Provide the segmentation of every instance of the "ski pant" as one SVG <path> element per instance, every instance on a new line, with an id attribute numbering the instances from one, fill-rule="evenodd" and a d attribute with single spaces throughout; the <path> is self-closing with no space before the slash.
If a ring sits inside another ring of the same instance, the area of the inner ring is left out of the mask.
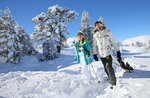
<path id="1" fill-rule="evenodd" d="M 82 68 L 82 74 L 85 80 L 90 81 L 91 77 L 90 73 L 88 69 L 88 64 L 87 66 L 84 58 L 84 56 L 80 56 L 80 64 Z"/>
<path id="2" fill-rule="evenodd" d="M 111 84 L 114 85 L 116 85 L 116 78 L 113 67 L 112 66 L 112 59 L 111 55 L 108 56 L 104 58 L 101 58 L 101 60 L 104 66 L 105 71 L 109 79 Z"/>

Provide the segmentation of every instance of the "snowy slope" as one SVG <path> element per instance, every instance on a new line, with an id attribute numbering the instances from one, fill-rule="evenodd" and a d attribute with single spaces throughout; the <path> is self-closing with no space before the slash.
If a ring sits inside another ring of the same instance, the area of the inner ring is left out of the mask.
<path id="1" fill-rule="evenodd" d="M 132 43 L 136 43 L 137 41 L 141 43 L 145 44 L 149 43 L 147 42 L 150 41 L 150 35 L 143 35 L 145 36 L 141 36 L 133 38 L 132 38 L 122 41 L 122 44 L 125 45 L 131 45 Z"/>
<path id="2" fill-rule="evenodd" d="M 72 38 L 68 38 L 67 41 L 68 47 L 73 47 L 73 42 L 77 42 L 78 41 L 77 37 L 70 37 Z"/>
<path id="3" fill-rule="evenodd" d="M 0 98 L 2 97 L 7 98 L 149 98 L 150 94 L 150 53 L 147 53 L 143 51 L 137 52 L 132 52 L 135 51 L 139 51 L 140 49 L 138 48 L 126 46 L 121 46 L 122 52 L 122 56 L 124 60 L 124 61 L 128 61 L 135 70 L 131 73 L 127 73 L 125 72 L 121 69 L 114 65 L 112 66 L 114 67 L 117 79 L 117 86 L 112 90 L 109 88 L 109 84 L 105 73 L 101 61 L 94 62 L 92 63 L 101 82 L 102 83 L 98 84 L 93 73 L 93 69 L 92 72 L 93 80 L 90 85 L 86 84 L 82 79 L 82 75 L 79 71 L 79 69 L 80 65 L 76 64 L 75 65 L 74 59 L 75 51 L 74 53 L 74 48 L 67 48 L 62 51 L 60 57 L 53 60 L 48 61 L 44 62 L 39 62 L 36 57 L 32 56 L 25 56 L 21 62 L 21 63 L 16 65 L 6 64 L 0 64 Z"/>

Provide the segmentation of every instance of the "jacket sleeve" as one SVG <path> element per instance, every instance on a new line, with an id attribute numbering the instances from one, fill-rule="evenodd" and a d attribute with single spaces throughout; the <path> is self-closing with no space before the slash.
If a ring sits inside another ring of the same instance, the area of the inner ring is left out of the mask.
<path id="1" fill-rule="evenodd" d="M 110 40 L 112 45 L 117 53 L 118 50 L 119 52 L 119 47 L 113 36 L 112 32 L 109 31 L 110 36 Z"/>
<path id="2" fill-rule="evenodd" d="M 77 60 L 77 55 L 76 53 L 74 60 Z"/>
<path id="3" fill-rule="evenodd" d="M 77 60 L 77 51 L 76 44 L 74 45 L 75 51 L 75 55 L 74 60 Z"/>
<path id="4" fill-rule="evenodd" d="M 93 43 L 92 47 L 93 45 L 92 49 L 93 51 L 93 55 L 96 54 L 97 54 L 97 42 L 95 38 L 94 39 L 94 34 L 93 37 Z"/>

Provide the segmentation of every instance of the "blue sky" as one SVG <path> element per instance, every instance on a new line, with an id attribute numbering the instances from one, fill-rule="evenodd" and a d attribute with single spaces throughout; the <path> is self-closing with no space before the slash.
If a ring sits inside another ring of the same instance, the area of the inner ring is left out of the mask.
<path id="1" fill-rule="evenodd" d="M 13 19 L 17 21 L 20 26 L 23 26 L 26 31 L 30 34 L 35 31 L 34 30 L 34 26 L 35 26 L 32 22 L 32 18 L 41 13 L 42 11 L 46 13 L 48 8 L 49 7 L 57 4 L 65 8 L 68 8 L 77 12 L 79 15 L 73 24 L 67 24 L 68 26 L 68 30 L 71 34 L 67 36 L 70 37 L 76 36 L 77 32 L 80 30 L 81 26 L 81 18 L 83 10 L 88 12 L 91 19 L 91 25 L 93 25 L 94 21 L 98 20 L 101 15 L 103 17 L 108 29 L 111 30 L 115 37 L 115 39 L 121 41 L 130 38 L 143 35 L 150 35 L 150 0 L 0 0 L 0 10 L 4 10 L 8 6 L 14 18 Z"/>

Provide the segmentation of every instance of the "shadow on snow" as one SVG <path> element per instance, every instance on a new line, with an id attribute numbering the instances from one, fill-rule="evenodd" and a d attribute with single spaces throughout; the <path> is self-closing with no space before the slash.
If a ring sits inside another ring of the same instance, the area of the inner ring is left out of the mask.
<path id="1" fill-rule="evenodd" d="M 131 73 L 124 72 L 122 77 L 121 75 L 119 78 L 150 78 L 150 71 L 146 70 L 133 69 L 135 70 Z"/>
<path id="2" fill-rule="evenodd" d="M 75 64 L 74 59 L 74 55 L 70 55 L 60 54 L 60 56 L 59 57 L 52 60 L 50 60 L 42 62 L 38 61 L 36 57 L 34 56 L 28 56 L 24 57 L 24 59 L 20 62 L 22 63 L 16 64 L 7 64 L 9 63 L 2 64 L 1 62 L 0 67 L 0 73 L 6 73 L 10 72 L 25 71 L 23 72 L 30 71 L 56 71 L 62 68 L 64 68 L 72 65 Z"/>

